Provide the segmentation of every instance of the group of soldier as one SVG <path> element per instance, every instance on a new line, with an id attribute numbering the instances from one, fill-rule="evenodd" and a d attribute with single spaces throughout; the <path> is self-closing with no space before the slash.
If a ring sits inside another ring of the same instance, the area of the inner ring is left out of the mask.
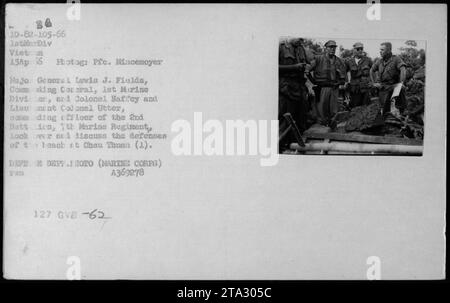
<path id="1" fill-rule="evenodd" d="M 371 97 L 378 97 L 383 113 L 388 113 L 391 109 L 391 97 L 399 83 L 404 83 L 406 76 L 406 69 L 405 64 L 400 57 L 392 54 L 392 45 L 389 41 L 380 44 L 380 59 L 374 62 L 364 53 L 364 45 L 358 42 L 353 45 L 353 55 L 345 59 L 340 58 L 335 55 L 337 46 L 336 41 L 330 40 L 324 44 L 324 53 L 316 55 L 310 55 L 304 45 L 304 40 L 300 38 L 293 38 L 281 42 L 279 48 L 279 111 L 280 129 L 284 113 L 290 113 L 300 131 L 305 131 L 309 123 L 311 112 L 313 112 L 314 123 L 330 126 L 332 119 L 339 109 L 339 97 L 341 92 L 345 92 L 349 97 L 348 107 L 352 108 L 363 105 L 371 104 Z M 402 86 L 394 106 L 399 112 L 403 111 L 406 105 L 404 86 Z"/>

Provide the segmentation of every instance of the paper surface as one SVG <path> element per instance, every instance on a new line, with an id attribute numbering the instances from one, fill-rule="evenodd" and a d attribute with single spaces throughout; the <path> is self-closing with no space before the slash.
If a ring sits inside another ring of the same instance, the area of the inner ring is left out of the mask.
<path id="1" fill-rule="evenodd" d="M 5 57 L 4 228 L 4 277 L 11 279 L 214 279 L 368 279 L 375 265 L 380 279 L 442 279 L 445 274 L 445 238 L 446 70 L 446 14 L 443 5 L 382 5 L 381 20 L 367 20 L 367 5 L 201 5 L 81 4 L 80 8 L 67 5 L 7 4 L 6 9 Z M 290 156 L 272 154 L 270 127 L 278 118 L 278 43 L 281 36 L 329 37 L 334 38 L 411 39 L 427 41 L 425 135 L 423 157 Z M 253 154 L 227 153 L 226 120 L 255 121 L 263 136 Z M 223 153 L 209 156 L 204 142 L 217 122 L 223 127 Z M 192 130 L 191 155 L 177 155 L 177 138 L 184 125 Z"/>
<path id="2" fill-rule="evenodd" d="M 397 83 L 395 86 L 393 93 L 391 97 L 391 99 L 392 99 L 399 96 L 402 86 L 402 83 Z"/>

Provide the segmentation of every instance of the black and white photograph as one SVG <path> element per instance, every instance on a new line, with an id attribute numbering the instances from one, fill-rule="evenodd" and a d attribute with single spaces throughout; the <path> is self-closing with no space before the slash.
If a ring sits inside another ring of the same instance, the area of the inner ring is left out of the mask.
<path id="1" fill-rule="evenodd" d="M 355 39 L 282 37 L 279 43 L 279 132 L 280 154 L 320 154 L 405 155 L 421 156 L 424 136 L 426 41 L 402 40 Z"/>
<path id="2" fill-rule="evenodd" d="M 178 298 L 179 302 L 280 301 L 280 292 L 258 281 L 352 280 L 437 280 L 446 278 L 446 243 L 447 13 L 445 4 L 394 4 L 362 2 L 358 4 L 202 3 L 89 3 L 70 1 L 58 3 L 9 3 L 4 6 L 4 67 L 3 164 L 3 279 L 8 280 L 92 280 L 215 281 L 211 287 L 174 284 L 164 292 L 164 302 Z"/>

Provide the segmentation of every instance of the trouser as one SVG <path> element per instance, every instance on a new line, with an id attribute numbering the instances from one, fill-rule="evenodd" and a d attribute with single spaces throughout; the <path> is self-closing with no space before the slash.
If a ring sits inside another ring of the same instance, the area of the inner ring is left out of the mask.
<path id="1" fill-rule="evenodd" d="M 301 132 L 306 131 L 307 113 L 308 113 L 307 92 L 306 87 L 302 86 L 298 90 L 295 95 L 289 95 L 281 93 L 279 95 L 279 113 L 278 118 L 280 122 L 280 130 L 283 124 L 282 122 L 286 119 L 282 116 L 286 113 L 290 113 L 292 116 L 297 126 Z"/>
<path id="2" fill-rule="evenodd" d="M 391 97 L 393 93 L 394 89 L 395 88 L 391 86 L 391 87 L 381 89 L 379 92 L 379 101 L 383 109 L 383 113 L 387 113 L 390 112 L 391 106 Z M 405 110 L 406 106 L 406 99 L 405 95 L 404 88 L 402 88 L 397 99 L 395 103 L 395 105 L 399 110 L 401 113 Z"/>
<path id="3" fill-rule="evenodd" d="M 286 129 L 289 125 L 286 119 L 283 115 L 286 113 L 290 113 L 297 127 L 302 134 L 305 131 L 307 126 L 307 102 L 306 98 L 300 97 L 292 98 L 287 96 L 280 93 L 279 98 L 279 113 L 278 117 L 279 121 L 279 134 L 281 135 Z M 289 131 L 283 139 L 279 143 L 280 149 L 283 149 L 283 146 L 287 146 L 291 143 L 297 141 L 293 131 Z"/>
<path id="4" fill-rule="evenodd" d="M 338 111 L 338 103 L 339 91 L 337 87 L 323 87 L 317 86 L 315 89 L 317 101 L 316 104 L 316 111 L 318 118 L 320 124 L 327 125 L 334 116 Z"/>

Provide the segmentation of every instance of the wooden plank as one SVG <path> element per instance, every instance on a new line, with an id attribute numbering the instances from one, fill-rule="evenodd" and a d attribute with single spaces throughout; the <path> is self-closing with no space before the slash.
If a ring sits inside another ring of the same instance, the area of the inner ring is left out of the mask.
<path id="1" fill-rule="evenodd" d="M 366 135 L 359 132 L 342 133 L 332 132 L 315 132 L 310 130 L 306 130 L 303 135 L 305 138 L 326 139 L 334 140 L 339 141 L 362 142 L 373 143 L 385 144 L 406 145 L 422 146 L 424 141 L 415 139 L 403 138 L 384 136 Z"/>
<path id="2" fill-rule="evenodd" d="M 305 147 L 300 146 L 293 142 L 290 146 L 291 149 L 295 149 L 302 152 L 318 151 L 323 152 L 327 152 L 331 151 L 336 152 L 348 152 L 353 153 L 355 152 L 363 154 L 386 154 L 409 155 L 421 156 L 423 152 L 423 147 L 421 146 L 382 144 L 361 143 L 339 142 L 334 142 L 330 143 L 306 143 Z"/>

